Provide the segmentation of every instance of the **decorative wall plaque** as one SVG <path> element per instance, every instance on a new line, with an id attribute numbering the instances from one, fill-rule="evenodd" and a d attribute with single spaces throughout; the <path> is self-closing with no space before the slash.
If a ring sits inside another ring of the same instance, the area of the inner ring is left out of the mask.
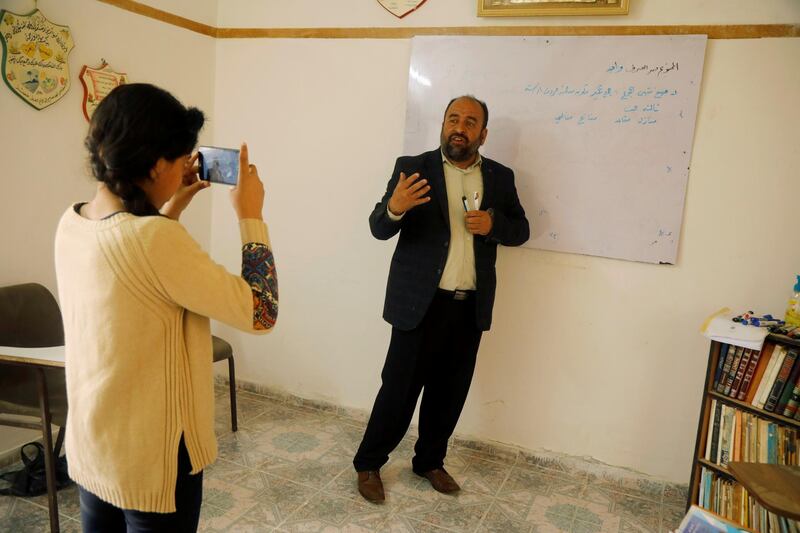
<path id="1" fill-rule="evenodd" d="M 84 116 L 89 122 L 95 110 L 103 98 L 115 88 L 128 82 L 126 74 L 113 71 L 109 65 L 103 60 L 101 60 L 101 65 L 95 69 L 84 65 L 80 73 L 79 78 L 84 88 L 84 94 L 82 106 Z"/>
<path id="2" fill-rule="evenodd" d="M 70 76 L 67 58 L 74 45 L 71 33 L 68 27 L 55 24 L 47 20 L 41 11 L 37 9 L 26 15 L 20 15 L 4 10 L 0 10 L 0 39 L 3 49 L 2 73 L 3 79 L 10 89 L 31 106 L 39 110 L 51 105 L 60 99 L 70 88 Z"/>
<path id="3" fill-rule="evenodd" d="M 402 18 L 419 8 L 426 0 L 378 0 L 379 3 L 388 11 L 399 18 Z"/>

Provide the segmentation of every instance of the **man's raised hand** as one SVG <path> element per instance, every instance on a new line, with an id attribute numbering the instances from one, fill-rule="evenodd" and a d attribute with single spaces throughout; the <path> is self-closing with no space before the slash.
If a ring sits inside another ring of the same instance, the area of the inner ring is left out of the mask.
<path id="1" fill-rule="evenodd" d="M 419 173 L 415 173 L 408 177 L 402 172 L 401 172 L 396 186 L 388 203 L 388 209 L 395 215 L 400 215 L 417 206 L 429 202 L 431 197 L 425 195 L 431 190 L 426 179 L 419 179 Z"/>

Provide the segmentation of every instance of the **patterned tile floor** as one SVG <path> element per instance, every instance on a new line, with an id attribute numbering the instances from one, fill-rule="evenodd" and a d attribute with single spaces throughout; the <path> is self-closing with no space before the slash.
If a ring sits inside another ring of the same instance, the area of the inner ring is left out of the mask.
<path id="1" fill-rule="evenodd" d="M 537 460 L 526 454 L 481 452 L 462 445 L 451 446 L 445 466 L 463 488 L 457 496 L 440 495 L 423 479 L 411 473 L 410 462 L 413 452 L 413 436 L 406 437 L 382 471 L 388 501 L 381 505 L 369 504 L 358 495 L 351 459 L 360 440 L 364 423 L 332 413 L 293 405 L 248 392 L 239 392 L 239 432 L 231 433 L 227 389 L 217 387 L 217 429 L 220 451 L 219 460 L 206 470 L 200 530 L 206 532 L 336 532 L 540 532 L 609 533 L 664 532 L 676 529 L 683 515 L 687 487 L 630 475 L 614 477 L 582 471 L 558 462 Z M 48 531 L 47 496 L 27 499 L 0 496 L 0 531 L 29 532 Z M 62 532 L 80 531 L 77 491 L 74 486 L 59 492 Z"/>

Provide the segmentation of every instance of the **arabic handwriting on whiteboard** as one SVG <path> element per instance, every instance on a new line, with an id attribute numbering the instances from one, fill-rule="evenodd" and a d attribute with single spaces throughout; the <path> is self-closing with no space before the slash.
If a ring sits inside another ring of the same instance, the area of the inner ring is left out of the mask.
<path id="1" fill-rule="evenodd" d="M 590 123 L 610 121 L 618 125 L 631 123 L 646 127 L 657 123 L 656 114 L 664 113 L 670 117 L 676 112 L 670 109 L 672 98 L 678 96 L 678 89 L 668 86 L 659 86 L 649 83 L 639 84 L 613 85 L 579 80 L 578 82 L 560 83 L 545 83 L 537 81 L 524 85 L 523 93 L 533 98 L 558 99 L 569 106 L 568 102 L 575 102 L 575 109 L 563 108 L 552 118 L 554 125 L 571 124 L 575 126 L 585 126 Z M 596 109 L 591 112 L 586 112 L 587 100 L 596 101 L 600 106 L 602 102 L 620 101 L 624 103 L 621 109 L 615 110 L 603 117 L 603 112 L 607 109 Z M 633 65 L 623 71 L 638 72 L 646 72 L 642 65 Z M 624 68 L 620 63 L 612 63 L 607 72 L 617 72 Z M 677 115 L 683 119 L 683 110 L 679 108 Z"/>
<path id="2" fill-rule="evenodd" d="M 555 123 L 558 124 L 564 121 L 567 121 L 572 120 L 573 116 L 571 114 L 562 112 L 563 113 L 561 113 L 555 117 Z"/>
<path id="3" fill-rule="evenodd" d="M 624 73 L 622 72 L 637 74 L 642 73 L 648 76 L 654 74 L 657 76 L 665 75 L 671 72 L 677 72 L 679 69 L 679 64 L 677 61 L 665 62 L 662 64 L 654 64 L 656 65 L 644 64 L 638 65 L 632 64 L 626 68 L 621 64 L 615 61 L 606 69 L 606 73 Z"/>
<path id="4" fill-rule="evenodd" d="M 635 97 L 646 98 L 651 96 L 655 99 L 660 99 L 670 96 L 678 96 L 678 90 L 670 87 L 661 87 L 629 85 L 622 87 L 607 86 L 601 83 L 593 84 L 586 83 L 578 84 L 565 83 L 556 85 L 545 85 L 537 82 L 525 85 L 523 91 L 530 96 L 539 96 L 555 98 L 576 98 L 587 97 L 595 100 L 619 95 L 621 100 L 629 100 Z"/>

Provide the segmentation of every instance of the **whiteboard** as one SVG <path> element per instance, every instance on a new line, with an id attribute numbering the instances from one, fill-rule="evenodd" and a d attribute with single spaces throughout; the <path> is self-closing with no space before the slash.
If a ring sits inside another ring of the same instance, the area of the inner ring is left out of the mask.
<path id="1" fill-rule="evenodd" d="M 486 102 L 489 109 L 488 138 L 480 153 L 514 169 L 518 192 L 531 224 L 531 237 L 525 247 L 646 262 L 675 264 L 677 254 L 706 42 L 705 35 L 684 36 L 556 37 L 416 37 L 412 39 L 404 149 L 406 154 L 417 154 L 437 147 L 445 105 L 456 95 L 472 94 Z"/>

